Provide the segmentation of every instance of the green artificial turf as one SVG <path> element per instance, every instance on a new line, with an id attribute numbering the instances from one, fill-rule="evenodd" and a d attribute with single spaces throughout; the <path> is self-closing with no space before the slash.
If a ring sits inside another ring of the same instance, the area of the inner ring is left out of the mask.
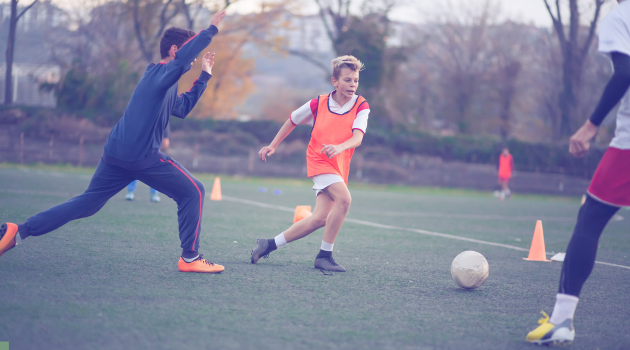
<path id="1" fill-rule="evenodd" d="M 30 238 L 0 258 L 0 341 L 9 341 L 11 350 L 20 349 L 477 349 L 534 349 L 523 341 L 527 332 L 535 327 L 541 310 L 552 311 L 561 264 L 523 261 L 528 252 L 405 231 L 345 223 L 335 245 L 334 257 L 348 272 L 326 276 L 312 266 L 320 245 L 323 230 L 280 249 L 253 266 L 248 257 L 258 237 L 272 238 L 292 224 L 293 213 L 229 201 L 205 201 L 200 252 L 211 261 L 225 265 L 226 271 L 217 275 L 178 273 L 177 262 L 180 253 L 175 202 L 162 195 L 162 203 L 150 203 L 147 186 L 140 185 L 134 202 L 125 201 L 121 191 L 97 215 L 68 224 L 44 236 Z M 348 218 L 404 228 L 415 228 L 529 249 L 536 219 L 542 219 L 547 252 L 565 251 L 579 206 L 579 198 L 515 195 L 512 200 L 500 203 L 488 192 L 379 186 L 357 184 L 351 187 L 353 202 Z M 577 335 L 572 349 L 630 349 L 630 293 L 630 270 L 597 264 L 584 288 L 575 318 Z M 80 194 L 88 185 L 92 170 L 68 167 L 16 166 L 0 165 L 0 221 L 24 222 L 29 216 Z M 315 204 L 309 181 L 224 177 L 221 188 L 224 196 L 287 207 Z M 469 291 L 458 288 L 449 276 L 452 259 L 464 249 L 481 252 L 490 264 L 490 277 L 480 289 Z M 600 241 L 598 261 L 630 266 L 630 210 L 618 212 L 625 220 L 610 222 Z M 209 195 L 214 176 L 200 175 Z M 275 189 L 282 190 L 282 195 L 273 195 Z"/>

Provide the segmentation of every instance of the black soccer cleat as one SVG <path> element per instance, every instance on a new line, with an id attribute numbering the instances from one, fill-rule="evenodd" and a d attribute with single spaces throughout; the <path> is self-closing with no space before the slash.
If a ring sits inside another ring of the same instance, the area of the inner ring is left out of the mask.
<path id="1" fill-rule="evenodd" d="M 272 251 L 269 246 L 268 241 L 267 239 L 261 238 L 257 240 L 257 247 L 251 251 L 251 264 L 255 264 L 259 261 L 261 257 L 264 258 L 268 258 L 271 251 Z"/>
<path id="2" fill-rule="evenodd" d="M 340 264 L 336 263 L 334 259 L 333 259 L 331 255 L 330 257 L 322 258 L 316 258 L 314 262 L 314 267 L 318 269 L 323 270 L 334 272 L 346 272 L 346 269 L 342 266 Z"/>

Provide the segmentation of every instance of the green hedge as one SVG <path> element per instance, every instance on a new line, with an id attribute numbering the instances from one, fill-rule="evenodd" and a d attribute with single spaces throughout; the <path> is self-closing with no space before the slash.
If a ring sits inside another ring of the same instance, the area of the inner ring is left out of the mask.
<path id="1" fill-rule="evenodd" d="M 458 136 L 454 137 L 439 137 L 422 133 L 400 133 L 392 135 L 384 144 L 390 145 L 394 151 L 437 156 L 449 161 L 461 161 L 473 163 L 497 164 L 499 155 L 503 146 L 507 146 L 513 156 L 516 170 L 524 171 L 557 173 L 590 178 L 593 174 L 605 150 L 601 148 L 594 148 L 583 158 L 575 158 L 569 153 L 567 144 L 554 145 L 548 144 L 534 144 L 512 139 L 505 143 L 489 138 L 478 138 Z M 366 133 L 366 142 L 368 142 Z"/>
<path id="2" fill-rule="evenodd" d="M 398 131 L 387 131 L 373 126 L 364 137 L 363 145 L 381 146 L 385 154 L 389 153 L 398 154 L 406 153 L 440 157 L 447 161 L 457 161 L 486 164 L 497 164 L 499 155 L 504 143 L 490 137 L 470 137 L 464 136 L 442 137 L 420 132 Z M 584 158 L 575 158 L 569 154 L 567 144 L 534 144 L 511 139 L 506 143 L 514 157 L 515 167 L 518 171 L 557 173 L 591 178 L 606 148 L 592 148 Z M 212 120 L 204 120 L 171 118 L 171 130 L 184 130 L 197 131 L 206 129 L 219 133 L 234 133 L 234 140 L 240 144 L 242 153 L 247 154 L 249 148 L 268 143 L 273 139 L 281 126 L 280 123 L 269 121 L 253 121 L 247 122 Z M 34 123 L 41 123 L 52 111 L 48 109 L 21 107 L 9 107 L 0 105 L 0 116 L 8 109 L 19 108 L 24 112 L 24 119 L 11 121 L 19 123 L 25 128 Z M 286 138 L 288 142 L 299 139 L 308 142 L 310 138 L 311 127 L 299 126 Z M 230 153 L 235 150 L 228 147 Z"/>

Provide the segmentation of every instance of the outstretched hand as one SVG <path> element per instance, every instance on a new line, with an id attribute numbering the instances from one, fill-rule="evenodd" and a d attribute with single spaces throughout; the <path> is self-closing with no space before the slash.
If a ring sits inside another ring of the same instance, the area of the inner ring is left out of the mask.
<path id="1" fill-rule="evenodd" d="M 212 68 L 214 64 L 213 60 L 215 56 L 215 55 L 214 51 L 213 53 L 208 52 L 207 51 L 202 58 L 202 70 L 206 72 L 211 75 L 212 75 Z"/>
<path id="2" fill-rule="evenodd" d="M 218 12 L 213 15 L 211 19 L 210 24 L 215 26 L 218 28 L 219 25 L 223 19 L 226 15 L 226 11 L 225 10 L 221 10 L 223 11 Z"/>
<path id="3" fill-rule="evenodd" d="M 262 148 L 258 153 L 261 160 L 266 161 L 266 157 L 271 155 L 275 153 L 275 148 L 274 148 L 270 146 L 266 146 Z"/>

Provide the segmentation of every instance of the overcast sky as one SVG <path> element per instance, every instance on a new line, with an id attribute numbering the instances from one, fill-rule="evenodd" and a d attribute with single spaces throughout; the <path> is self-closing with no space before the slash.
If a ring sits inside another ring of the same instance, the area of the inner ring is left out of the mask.
<path id="1" fill-rule="evenodd" d="M 530 23 L 538 26 L 551 27 L 551 20 L 544 4 L 543 0 L 493 0 L 499 5 L 502 18 L 508 18 L 519 22 Z M 440 11 L 440 6 L 449 0 L 404 0 L 406 5 L 400 6 L 393 11 L 391 15 L 391 19 L 411 22 L 422 22 L 433 17 L 432 15 Z M 260 7 L 261 0 L 239 0 L 234 5 L 233 11 L 244 13 Z M 304 0 L 305 6 L 303 7 L 304 13 L 314 13 L 317 9 L 313 1 Z M 607 13 L 617 1 L 609 0 L 601 14 Z M 465 0 L 466 3 L 471 4 L 475 6 L 483 4 L 486 0 Z M 580 3 L 590 5 L 591 1 L 584 0 Z M 460 3 L 464 2 L 463 0 L 450 0 L 454 3 Z M 550 0 L 550 4 L 555 1 Z"/>
<path id="2" fill-rule="evenodd" d="M 534 24 L 538 26 L 551 27 L 551 20 L 544 4 L 543 0 L 490 0 L 499 5 L 500 9 L 501 18 L 515 20 L 515 21 Z M 391 15 L 391 19 L 409 22 L 423 22 L 429 20 L 434 17 L 433 15 L 443 10 L 444 4 L 450 2 L 456 4 L 467 4 L 467 6 L 479 6 L 488 0 L 400 0 L 405 4 L 395 8 Z M 258 10 L 261 3 L 266 0 L 238 0 L 230 7 L 230 12 L 234 12 L 245 13 Z M 64 8 L 73 7 L 78 3 L 82 5 L 99 2 L 99 0 L 51 0 L 56 4 Z M 301 0 L 303 6 L 301 7 L 303 14 L 311 14 L 316 13 L 317 9 L 314 0 Z M 604 15 L 617 4 L 615 0 L 608 0 L 601 14 Z M 592 4 L 593 0 L 580 0 L 581 8 L 584 9 Z M 583 16 L 584 20 L 588 20 L 590 16 Z M 363 1 L 354 0 L 355 3 L 362 3 Z M 551 4 L 555 0 L 548 0 Z M 0 2 L 6 2 L 6 0 L 0 0 Z"/>

